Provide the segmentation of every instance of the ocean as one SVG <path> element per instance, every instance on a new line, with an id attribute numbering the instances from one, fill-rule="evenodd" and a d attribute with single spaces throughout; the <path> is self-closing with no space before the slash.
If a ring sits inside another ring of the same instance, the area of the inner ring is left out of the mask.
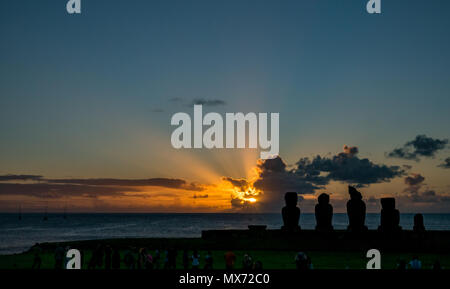
<path id="1" fill-rule="evenodd" d="M 48 221 L 43 221 L 43 214 L 23 214 L 20 221 L 17 214 L 0 214 L 0 254 L 6 254 L 19 253 L 27 250 L 36 243 L 60 241 L 69 241 L 93 239 L 138 237 L 201 237 L 201 230 L 220 229 L 247 229 L 247 225 L 267 225 L 268 229 L 279 229 L 282 224 L 281 214 L 69 214 L 66 219 L 60 214 L 48 214 Z M 424 222 L 427 230 L 450 230 L 450 214 L 424 214 Z M 300 224 L 303 229 L 315 229 L 315 219 L 314 214 L 301 214 Z M 346 229 L 348 221 L 346 214 L 335 213 L 333 217 L 333 224 L 335 229 Z M 366 225 L 371 229 L 375 229 L 379 226 L 380 214 L 366 214 Z M 401 226 L 405 229 L 413 229 L 413 214 L 401 214 Z"/>

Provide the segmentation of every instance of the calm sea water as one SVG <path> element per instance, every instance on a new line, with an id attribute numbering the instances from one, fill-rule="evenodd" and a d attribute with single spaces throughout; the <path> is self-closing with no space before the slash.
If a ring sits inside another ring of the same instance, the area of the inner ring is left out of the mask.
<path id="1" fill-rule="evenodd" d="M 24 214 L 20 221 L 17 214 L 0 214 L 0 254 L 6 254 L 22 252 L 38 242 L 66 241 L 111 238 L 142 237 L 201 237 L 201 230 L 216 229 L 247 229 L 247 225 L 267 225 L 269 229 L 278 229 L 282 225 L 281 214 L 275 214 L 69 214 L 65 220 L 61 214 L 48 214 L 48 221 L 43 221 L 43 214 Z M 424 214 L 424 222 L 427 230 L 450 230 L 450 214 Z M 314 229 L 315 225 L 314 214 L 302 214 L 300 224 L 303 229 Z M 333 214 L 334 229 L 345 229 L 348 222 L 346 214 Z M 375 229 L 379 226 L 380 214 L 368 214 L 366 218 L 366 225 L 371 229 Z M 401 226 L 405 229 L 412 229 L 413 223 L 413 214 L 401 214 Z"/>

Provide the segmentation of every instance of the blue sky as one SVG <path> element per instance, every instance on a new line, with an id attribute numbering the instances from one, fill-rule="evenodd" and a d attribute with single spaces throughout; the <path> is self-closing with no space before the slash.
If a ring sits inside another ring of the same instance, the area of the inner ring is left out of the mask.
<path id="1" fill-rule="evenodd" d="M 219 174 L 229 173 L 236 177 L 242 176 L 248 168 L 241 166 L 232 171 L 221 168 L 221 160 L 228 157 L 240 161 L 237 152 L 177 152 L 170 147 L 170 116 L 177 111 L 193 112 L 188 105 L 195 98 L 224 100 L 226 105 L 204 109 L 221 112 L 280 112 L 280 154 L 287 163 L 293 164 L 302 156 L 340 152 L 344 144 L 359 146 L 360 155 L 380 163 L 411 164 L 437 182 L 442 190 L 448 190 L 448 172 L 435 166 L 448 155 L 448 150 L 429 161 L 411 162 L 387 160 L 384 153 L 422 134 L 441 139 L 449 137 L 450 108 L 450 3 L 446 1 L 382 1 L 382 15 L 368 15 L 365 10 L 366 0 L 339 1 L 233 1 L 218 0 L 148 1 L 82 1 L 82 15 L 67 15 L 64 1 L 8 0 L 0 3 L 0 132 L 0 173 L 33 173 L 53 177 L 127 177 L 166 176 L 194 177 L 185 165 L 161 165 L 164 156 L 182 160 L 181 154 L 216 167 Z M 258 154 L 251 153 L 254 162 Z M 214 160 L 216 154 L 225 154 Z"/>

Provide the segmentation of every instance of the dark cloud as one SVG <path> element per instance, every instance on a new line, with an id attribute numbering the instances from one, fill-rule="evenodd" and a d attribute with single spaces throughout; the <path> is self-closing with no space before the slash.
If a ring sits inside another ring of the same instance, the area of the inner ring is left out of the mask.
<path id="1" fill-rule="evenodd" d="M 343 151 L 335 156 L 327 157 L 317 156 L 311 159 L 307 157 L 299 159 L 294 168 L 289 169 L 285 162 L 279 156 L 273 159 L 259 160 L 257 166 L 259 172 L 259 176 L 253 184 L 248 184 L 246 180 L 240 179 L 223 178 L 242 190 L 243 191 L 250 185 L 262 192 L 258 197 L 258 205 L 265 210 L 272 210 L 279 209 L 283 204 L 283 197 L 285 192 L 289 191 L 293 191 L 299 194 L 313 194 L 318 190 L 324 189 L 327 184 L 331 181 L 337 181 L 350 183 L 359 186 L 365 186 L 376 183 L 388 182 L 397 177 L 404 176 L 405 170 L 397 166 L 389 166 L 382 164 L 376 164 L 367 159 L 361 159 L 357 157 L 358 151 L 357 147 L 344 146 Z M 249 205 L 240 199 L 232 200 L 232 205 L 236 207 L 246 207 Z"/>
<path id="2" fill-rule="evenodd" d="M 443 163 L 438 166 L 442 168 L 450 169 L 450 157 L 449 157 L 445 159 Z"/>
<path id="3" fill-rule="evenodd" d="M 39 175 L 17 175 L 10 174 L 6 175 L 0 175 L 0 181 L 38 181 L 42 179 L 43 177 Z"/>
<path id="4" fill-rule="evenodd" d="M 357 154 L 358 152 L 358 148 L 356 147 L 350 147 L 346 145 L 344 145 L 343 150 L 343 151 L 345 154 L 353 156 Z"/>
<path id="5" fill-rule="evenodd" d="M 422 193 L 424 196 L 436 196 L 436 192 L 433 190 L 428 190 Z"/>
<path id="6" fill-rule="evenodd" d="M 311 182 L 307 176 L 302 176 L 291 170 L 286 170 L 286 165 L 280 157 L 277 157 L 273 159 L 260 160 L 258 164 L 259 174 L 259 178 L 252 184 L 255 188 L 263 192 L 258 199 L 258 205 L 264 210 L 278 210 L 283 203 L 284 193 L 288 191 L 298 192 L 300 194 L 313 194 L 316 190 L 321 188 L 321 187 Z"/>
<path id="7" fill-rule="evenodd" d="M 361 159 L 356 156 L 358 149 L 355 147 L 351 148 L 345 145 L 343 152 L 331 157 L 321 157 L 319 155 L 312 159 L 306 158 L 301 159 L 297 164 L 296 173 L 305 176 L 311 181 L 317 184 L 325 184 L 331 181 L 339 181 L 364 186 L 375 183 L 387 182 L 396 177 L 404 175 L 405 171 L 398 166 L 389 166 L 382 164 L 376 164 L 366 158 Z"/>
<path id="8" fill-rule="evenodd" d="M 231 200 L 231 204 L 232 208 L 239 209 L 250 208 L 251 204 L 250 202 L 242 200 L 242 199 L 232 197 Z"/>
<path id="9" fill-rule="evenodd" d="M 86 185 L 62 184 L 35 183 L 31 184 L 0 183 L 0 195 L 18 195 L 35 197 L 40 198 L 51 198 L 56 199 L 66 197 L 89 197 L 94 198 L 102 196 L 108 196 L 117 197 L 125 195 L 126 192 L 131 192 L 138 191 L 137 189 L 121 187 L 92 186 Z"/>
<path id="10" fill-rule="evenodd" d="M 163 197 L 168 198 L 177 198 L 177 195 L 173 193 L 161 193 L 153 192 L 150 194 L 144 191 L 140 192 L 134 193 L 128 193 L 127 192 L 126 197 L 128 197 L 145 198 L 143 199 L 151 198 Z M 132 189 L 133 191 L 137 191 L 138 190 Z"/>
<path id="11" fill-rule="evenodd" d="M 262 170 L 260 171 L 267 172 L 285 172 L 286 170 L 286 165 L 282 159 L 278 156 L 278 157 L 272 159 L 268 159 L 264 161 L 259 162 L 258 164 L 258 168 Z"/>
<path id="12" fill-rule="evenodd" d="M 443 197 L 439 195 L 433 190 L 426 188 L 424 183 L 425 179 L 422 175 L 413 173 L 409 176 L 405 177 L 404 181 L 407 186 L 404 190 L 405 195 L 400 196 L 400 200 L 406 203 L 409 201 L 413 203 L 440 203 Z"/>
<path id="13" fill-rule="evenodd" d="M 423 192 L 419 192 L 415 194 L 412 194 L 408 196 L 411 201 L 417 203 L 433 203 L 440 202 L 441 200 L 441 198 L 437 195 L 435 191 L 431 190 L 427 190 Z"/>
<path id="14" fill-rule="evenodd" d="M 18 183 L 0 183 L 0 195 L 19 195 L 36 197 L 41 198 L 57 198 L 78 196 L 95 198 L 102 196 L 109 196 L 114 197 L 123 196 L 148 197 L 146 194 L 133 194 L 135 195 L 125 194 L 128 192 L 141 192 L 141 189 L 135 187 L 153 186 L 193 191 L 203 191 L 205 188 L 193 183 L 189 183 L 181 179 L 160 178 L 140 179 L 114 179 L 110 178 L 86 179 L 45 179 L 41 176 L 27 175 L 7 175 L 5 176 L 0 176 L 0 180 L 6 181 L 15 180 L 27 180 L 40 181 L 26 184 Z"/>
<path id="15" fill-rule="evenodd" d="M 418 160 L 417 155 L 413 153 L 409 152 L 404 148 L 397 148 L 387 154 L 387 157 L 394 158 L 398 158 L 410 160 Z"/>
<path id="16" fill-rule="evenodd" d="M 414 160 L 419 161 L 420 157 L 434 157 L 436 153 L 440 150 L 444 149 L 448 143 L 448 139 L 434 139 L 425 135 L 417 135 L 415 139 L 406 143 L 403 147 L 394 149 L 392 152 L 387 153 L 387 157 L 396 158 L 400 158 L 410 160 Z"/>
<path id="17" fill-rule="evenodd" d="M 198 99 L 194 99 L 191 105 L 197 105 L 212 106 L 216 106 L 225 105 L 226 103 L 225 101 L 218 99 L 210 99 L 196 98 Z"/>
<path id="18" fill-rule="evenodd" d="M 192 198 L 196 199 L 207 198 L 208 198 L 208 194 L 200 195 L 194 194 Z"/>
<path id="19" fill-rule="evenodd" d="M 398 208 L 401 212 L 415 213 L 419 212 L 426 213 L 434 213 L 443 212 L 447 213 L 450 209 L 448 200 L 450 199 L 449 195 L 443 192 L 439 192 L 429 188 L 428 189 L 423 182 L 418 185 L 418 188 L 414 189 L 410 189 L 414 187 L 408 186 L 403 192 L 394 195 L 396 199 L 396 203 Z"/>
<path id="20" fill-rule="evenodd" d="M 425 179 L 422 175 L 413 173 L 409 176 L 405 177 L 404 181 L 406 185 L 412 186 L 421 184 Z"/>
<path id="21" fill-rule="evenodd" d="M 295 173 L 295 171 L 286 169 L 286 165 L 278 155 L 275 159 L 267 159 L 258 163 L 258 168 L 260 169 L 259 178 L 254 183 L 255 188 L 259 189 L 265 192 L 270 191 L 279 191 L 283 192 L 290 191 L 294 191 L 303 194 L 311 194 L 320 188 L 311 182 L 312 178 L 306 175 L 302 175 Z"/>
<path id="22" fill-rule="evenodd" d="M 248 189 L 250 185 L 248 181 L 245 179 L 239 179 L 228 177 L 223 177 L 222 179 L 225 181 L 229 182 L 235 187 L 239 188 L 239 190 L 243 192 L 247 190 Z"/>
<path id="23" fill-rule="evenodd" d="M 189 183 L 184 180 L 180 179 L 162 178 L 138 179 L 124 179 L 102 178 L 96 179 L 51 179 L 45 180 L 49 183 L 66 184 L 88 185 L 101 186 L 125 186 L 129 187 L 138 186 L 154 186 L 171 188 L 178 189 L 197 191 L 202 191 L 204 188 L 194 183 Z"/>
<path id="24" fill-rule="evenodd" d="M 404 182 L 407 186 L 404 190 L 404 192 L 414 195 L 418 195 L 423 185 L 423 183 L 425 179 L 422 175 L 414 173 L 413 173 L 409 176 L 405 177 Z"/>
<path id="25" fill-rule="evenodd" d="M 169 99 L 170 102 L 179 103 L 192 107 L 194 105 L 200 105 L 213 107 L 214 106 L 219 106 L 224 105 L 227 103 L 223 100 L 220 99 L 216 99 L 196 98 L 189 102 L 189 101 L 184 99 L 180 97 L 174 97 Z"/>

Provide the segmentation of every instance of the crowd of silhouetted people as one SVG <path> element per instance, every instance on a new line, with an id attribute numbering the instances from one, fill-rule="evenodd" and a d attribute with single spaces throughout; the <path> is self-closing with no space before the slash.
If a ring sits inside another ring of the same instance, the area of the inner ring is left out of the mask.
<path id="1" fill-rule="evenodd" d="M 252 270 L 263 270 L 263 263 L 248 253 L 243 254 L 240 266 L 237 262 L 237 255 L 232 251 L 227 251 L 224 255 L 224 265 L 218 266 L 214 266 L 214 260 L 212 251 L 207 251 L 203 257 L 197 250 L 180 250 L 182 261 L 177 267 L 178 253 L 177 249 L 170 249 L 162 251 L 158 250 L 151 251 L 146 248 L 139 249 L 131 247 L 124 250 L 120 250 L 107 245 L 98 245 L 92 252 L 89 260 L 85 261 L 82 254 L 82 264 L 87 264 L 87 269 L 92 270 L 99 269 L 114 270 L 121 269 L 140 270 L 163 269 L 184 269 L 199 270 L 224 269 L 231 270 L 235 269 Z M 396 267 L 399 270 L 406 270 L 431 269 L 438 270 L 443 269 L 438 259 L 429 267 L 423 269 L 422 262 L 417 255 L 413 255 L 411 260 L 407 262 L 403 259 L 398 259 Z M 314 269 L 311 257 L 304 252 L 297 252 L 293 259 L 296 269 L 301 270 L 309 270 Z M 54 269 L 64 269 L 67 262 L 64 252 L 70 248 L 57 247 L 54 252 Z M 40 255 L 42 251 L 38 246 L 34 246 L 34 253 L 33 269 L 40 269 L 42 262 Z M 347 265 L 343 264 L 343 268 L 350 269 Z"/>
<path id="2" fill-rule="evenodd" d="M 147 269 L 180 269 L 177 265 L 178 255 L 179 251 L 173 248 L 161 251 L 157 249 L 153 251 L 143 248 L 138 249 L 133 247 L 129 247 L 123 250 L 106 245 L 99 244 L 92 252 L 87 263 L 87 269 L 91 270 L 100 269 L 112 270 L 119 269 Z M 203 269 L 207 270 L 216 269 L 235 269 L 237 257 L 233 251 L 227 251 L 224 255 L 225 268 L 215 268 L 213 255 L 211 251 L 207 251 L 202 261 L 202 257 L 196 249 L 191 251 L 187 250 L 182 250 L 182 269 L 190 269 L 194 270 Z M 54 269 L 62 269 L 66 268 L 67 260 L 65 253 L 71 248 L 58 246 L 54 251 Z M 254 260 L 250 254 L 246 253 L 243 257 L 241 268 L 248 270 L 252 269 L 257 270 L 263 269 L 262 262 L 258 260 Z M 38 243 L 33 247 L 34 257 L 32 269 L 40 269 L 42 264 L 42 257 L 41 259 L 42 250 Z M 84 257 L 86 252 L 82 250 L 81 261 L 82 264 L 86 264 Z M 202 267 L 199 266 L 203 263 Z"/>

